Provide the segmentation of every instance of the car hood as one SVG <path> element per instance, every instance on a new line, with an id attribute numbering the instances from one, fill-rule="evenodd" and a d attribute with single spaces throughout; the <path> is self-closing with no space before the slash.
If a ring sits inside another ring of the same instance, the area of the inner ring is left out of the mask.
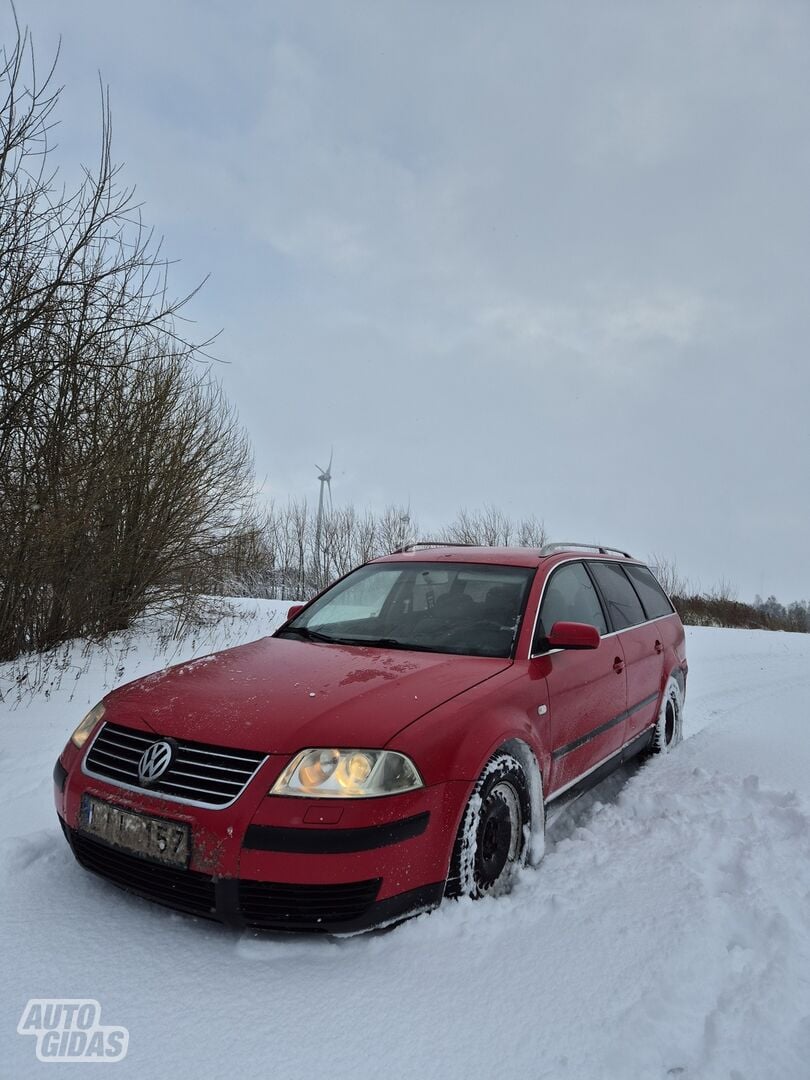
<path id="1" fill-rule="evenodd" d="M 357 746 L 371 748 L 385 745 L 398 731 L 432 709 L 510 666 L 511 660 L 316 643 L 277 638 L 267 638 L 161 671 L 119 688 L 105 699 L 108 721 L 155 731 L 159 735 L 269 753 L 291 753 L 308 746 Z"/>

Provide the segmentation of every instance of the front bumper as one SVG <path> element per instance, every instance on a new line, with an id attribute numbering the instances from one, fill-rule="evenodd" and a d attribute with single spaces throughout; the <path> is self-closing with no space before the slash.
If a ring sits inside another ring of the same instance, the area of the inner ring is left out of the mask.
<path id="1" fill-rule="evenodd" d="M 289 932 L 354 933 L 390 924 L 438 905 L 442 900 L 444 881 L 438 882 L 379 900 L 380 879 L 329 885 L 306 885 L 214 877 L 192 871 L 170 868 L 109 846 L 68 827 L 62 822 L 63 829 L 76 858 L 82 866 L 131 893 L 181 912 L 215 920 L 237 929 L 250 928 Z"/>
<path id="2" fill-rule="evenodd" d="M 183 805 L 142 792 L 134 793 L 85 774 L 80 767 L 81 754 L 67 751 L 54 769 L 56 807 L 65 834 L 79 864 L 129 892 L 186 913 L 213 919 L 231 926 L 274 930 L 352 933 L 388 924 L 437 905 L 442 897 L 458 821 L 467 793 L 463 783 L 443 784 L 396 796 L 365 800 L 314 800 L 266 795 L 287 759 L 268 762 L 232 806 L 218 810 Z M 85 793 L 137 812 L 185 822 L 191 826 L 192 852 L 188 869 L 173 868 L 113 846 L 79 830 L 79 808 Z"/>

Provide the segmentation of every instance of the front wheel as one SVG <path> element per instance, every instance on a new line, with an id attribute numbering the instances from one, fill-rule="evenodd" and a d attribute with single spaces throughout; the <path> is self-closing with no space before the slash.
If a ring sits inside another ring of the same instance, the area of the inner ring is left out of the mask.
<path id="1" fill-rule="evenodd" d="M 654 732 L 651 748 L 652 753 L 660 754 L 669 753 L 682 740 L 683 712 L 683 695 L 677 681 L 674 677 L 670 677 L 665 688 L 659 713 Z"/>
<path id="2" fill-rule="evenodd" d="M 486 765 L 466 806 L 455 842 L 446 892 L 450 896 L 467 896 L 475 899 L 488 895 L 498 895 L 508 891 L 518 869 L 525 863 L 528 835 L 531 822 L 531 808 L 527 781 L 523 767 L 519 761 L 509 753 L 498 751 Z"/>

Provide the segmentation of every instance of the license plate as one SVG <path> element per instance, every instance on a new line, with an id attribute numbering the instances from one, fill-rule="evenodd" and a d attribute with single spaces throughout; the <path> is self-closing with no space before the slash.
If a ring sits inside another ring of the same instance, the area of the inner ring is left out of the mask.
<path id="1" fill-rule="evenodd" d="M 190 843 L 190 827 L 186 824 L 133 812 L 86 795 L 82 799 L 80 817 L 80 830 L 118 848 L 155 861 L 178 867 L 186 867 L 189 861 Z"/>

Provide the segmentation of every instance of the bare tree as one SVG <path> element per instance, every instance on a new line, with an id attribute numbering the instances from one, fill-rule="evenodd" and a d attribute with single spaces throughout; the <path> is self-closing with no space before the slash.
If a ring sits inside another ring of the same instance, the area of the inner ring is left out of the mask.
<path id="1" fill-rule="evenodd" d="M 661 585 L 670 597 L 683 596 L 696 591 L 689 581 L 681 575 L 678 569 L 676 560 L 659 553 L 654 553 L 647 561 L 655 573 Z"/>
<path id="2" fill-rule="evenodd" d="M 360 511 L 352 505 L 334 508 L 324 517 L 319 536 L 316 525 L 317 511 L 304 501 L 291 500 L 284 507 L 271 503 L 264 524 L 259 530 L 253 557 L 265 570 L 261 581 L 251 570 L 240 575 L 224 574 L 230 588 L 242 593 L 286 599 L 306 599 L 358 565 L 395 550 L 419 538 L 419 527 L 407 507 L 392 504 L 379 513 Z M 439 538 L 470 543 L 540 547 L 545 541 L 545 532 L 541 522 L 531 516 L 514 522 L 493 507 L 480 511 L 461 511 L 452 525 L 439 531 Z"/>
<path id="3" fill-rule="evenodd" d="M 28 31 L 18 29 L 0 64 L 0 657 L 50 645 L 78 634 L 99 634 L 124 625 L 149 603 L 171 602 L 182 609 L 243 510 L 249 485 L 250 454 L 236 420 L 208 373 L 190 363 L 209 343 L 194 346 L 178 331 L 177 314 L 188 298 L 170 299 L 160 244 L 142 223 L 132 190 L 122 186 L 111 155 L 111 126 L 108 94 L 103 90 L 99 162 L 70 190 L 61 185 L 49 138 L 61 92 L 54 82 L 54 64 L 40 80 Z"/>
<path id="4" fill-rule="evenodd" d="M 462 509 L 450 525 L 441 530 L 440 538 L 451 542 L 492 546 L 515 546 L 542 547 L 547 539 L 546 532 L 542 522 L 533 516 L 515 521 L 499 510 L 491 506 L 486 506 L 481 509 L 472 510 Z"/>

